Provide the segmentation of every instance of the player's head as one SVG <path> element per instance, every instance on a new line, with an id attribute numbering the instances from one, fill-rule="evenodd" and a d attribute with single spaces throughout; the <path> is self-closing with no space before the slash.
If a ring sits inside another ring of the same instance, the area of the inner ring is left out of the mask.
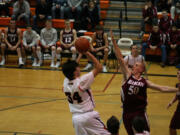
<path id="1" fill-rule="evenodd" d="M 67 29 L 71 28 L 70 21 L 71 20 L 67 19 L 65 21 L 65 28 Z"/>
<path id="2" fill-rule="evenodd" d="M 46 23 L 46 28 L 49 29 L 53 28 L 52 27 L 52 20 L 51 19 L 47 19 L 45 25 Z"/>
<path id="3" fill-rule="evenodd" d="M 93 9 L 95 6 L 94 1 L 90 0 L 92 1 L 89 1 L 89 7 Z"/>
<path id="4" fill-rule="evenodd" d="M 25 0 L 19 0 L 19 2 L 21 5 L 24 1 Z"/>
<path id="5" fill-rule="evenodd" d="M 9 27 L 13 29 L 14 28 L 16 28 L 16 21 L 12 19 L 11 21 L 10 19 L 9 26 Z"/>
<path id="6" fill-rule="evenodd" d="M 109 132 L 113 135 L 118 135 L 119 131 L 120 124 L 118 119 L 114 116 L 111 116 L 107 121 L 107 128 Z"/>
<path id="7" fill-rule="evenodd" d="M 148 0 L 147 2 L 147 6 L 150 7 L 152 7 L 152 4 L 151 0 Z"/>
<path id="8" fill-rule="evenodd" d="M 143 133 L 145 130 L 145 120 L 141 117 L 137 116 L 133 119 L 132 123 L 132 127 L 134 131 L 134 133 Z"/>
<path id="9" fill-rule="evenodd" d="M 139 51 L 138 53 L 138 46 L 135 44 L 134 44 L 130 46 L 131 53 L 133 56 L 138 55 Z"/>
<path id="10" fill-rule="evenodd" d="M 165 10 L 163 10 L 162 13 L 162 17 L 164 18 L 168 17 L 168 12 Z"/>
<path id="11" fill-rule="evenodd" d="M 27 25 L 27 27 L 26 27 L 28 32 L 31 32 L 32 30 L 32 26 L 31 25 Z"/>
<path id="12" fill-rule="evenodd" d="M 159 30 L 159 26 L 157 25 L 153 25 L 153 31 L 157 33 Z"/>
<path id="13" fill-rule="evenodd" d="M 177 77 L 180 82 L 180 68 L 177 72 Z"/>
<path id="14" fill-rule="evenodd" d="M 103 27 L 101 25 L 97 25 L 95 29 L 96 33 L 98 34 L 102 34 L 103 32 Z"/>
<path id="15" fill-rule="evenodd" d="M 138 73 L 142 74 L 145 70 L 145 66 L 144 63 L 140 62 L 136 62 L 133 66 L 132 71 L 133 74 L 137 74 Z"/>
<path id="16" fill-rule="evenodd" d="M 78 63 L 75 61 L 69 60 L 63 64 L 62 69 L 64 76 L 65 76 L 70 80 L 74 80 L 75 78 L 80 76 L 80 71 Z"/>

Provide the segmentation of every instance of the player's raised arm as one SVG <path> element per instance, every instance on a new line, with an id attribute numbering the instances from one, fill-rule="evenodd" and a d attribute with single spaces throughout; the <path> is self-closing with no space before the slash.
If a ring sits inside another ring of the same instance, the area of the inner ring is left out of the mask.
<path id="1" fill-rule="evenodd" d="M 93 71 L 94 77 L 98 75 L 98 72 L 99 74 L 102 70 L 102 66 L 99 62 L 91 53 L 87 51 L 86 53 L 85 53 L 88 58 L 90 58 L 90 60 L 94 63 L 94 67 Z"/>
<path id="2" fill-rule="evenodd" d="M 123 58 L 123 56 L 118 46 L 117 45 L 115 40 L 114 37 L 112 30 L 111 29 L 110 33 L 112 41 L 114 48 L 115 54 L 120 64 L 120 67 L 124 75 L 125 79 L 126 80 L 131 74 L 130 69 L 129 71 L 128 67 L 125 62 Z"/>
<path id="3" fill-rule="evenodd" d="M 162 86 L 157 84 L 152 83 L 151 81 L 147 80 L 147 86 L 152 89 L 155 90 L 157 90 L 163 92 L 177 92 L 178 90 L 178 88 L 166 86 Z"/>

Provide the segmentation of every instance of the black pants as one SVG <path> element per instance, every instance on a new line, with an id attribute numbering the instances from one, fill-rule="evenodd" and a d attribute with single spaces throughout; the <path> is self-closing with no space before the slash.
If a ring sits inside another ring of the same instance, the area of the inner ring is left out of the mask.
<path id="1" fill-rule="evenodd" d="M 7 3 L 5 4 L 0 4 L 0 14 L 1 16 L 4 11 L 5 15 L 5 16 L 9 16 L 9 4 Z"/>

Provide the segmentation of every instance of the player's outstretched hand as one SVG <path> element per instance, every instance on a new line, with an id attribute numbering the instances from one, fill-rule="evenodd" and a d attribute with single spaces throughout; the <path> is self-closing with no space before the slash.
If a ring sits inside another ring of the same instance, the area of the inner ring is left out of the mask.
<path id="1" fill-rule="evenodd" d="M 167 109 L 169 109 L 172 105 L 172 103 L 170 103 L 167 105 Z"/>

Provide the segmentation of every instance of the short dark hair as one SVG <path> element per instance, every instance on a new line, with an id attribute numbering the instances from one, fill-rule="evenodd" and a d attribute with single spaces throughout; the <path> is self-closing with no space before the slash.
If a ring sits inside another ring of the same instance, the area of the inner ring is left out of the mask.
<path id="1" fill-rule="evenodd" d="M 114 116 L 111 116 L 107 121 L 107 127 L 108 131 L 112 134 L 118 134 L 119 129 L 120 125 L 120 123 L 118 119 Z"/>
<path id="2" fill-rule="evenodd" d="M 132 44 L 130 47 L 131 51 L 133 47 L 134 46 L 138 46 L 136 44 Z"/>
<path id="3" fill-rule="evenodd" d="M 137 131 L 135 132 L 142 133 L 143 133 L 145 129 L 145 122 L 144 118 L 140 117 L 141 116 L 137 116 L 133 119 L 132 124 L 133 128 Z"/>
<path id="4" fill-rule="evenodd" d="M 62 69 L 64 76 L 66 76 L 69 80 L 73 80 L 74 78 L 74 73 L 77 67 L 79 66 L 77 62 L 72 60 L 66 60 L 68 61 L 64 63 L 62 67 Z"/>

